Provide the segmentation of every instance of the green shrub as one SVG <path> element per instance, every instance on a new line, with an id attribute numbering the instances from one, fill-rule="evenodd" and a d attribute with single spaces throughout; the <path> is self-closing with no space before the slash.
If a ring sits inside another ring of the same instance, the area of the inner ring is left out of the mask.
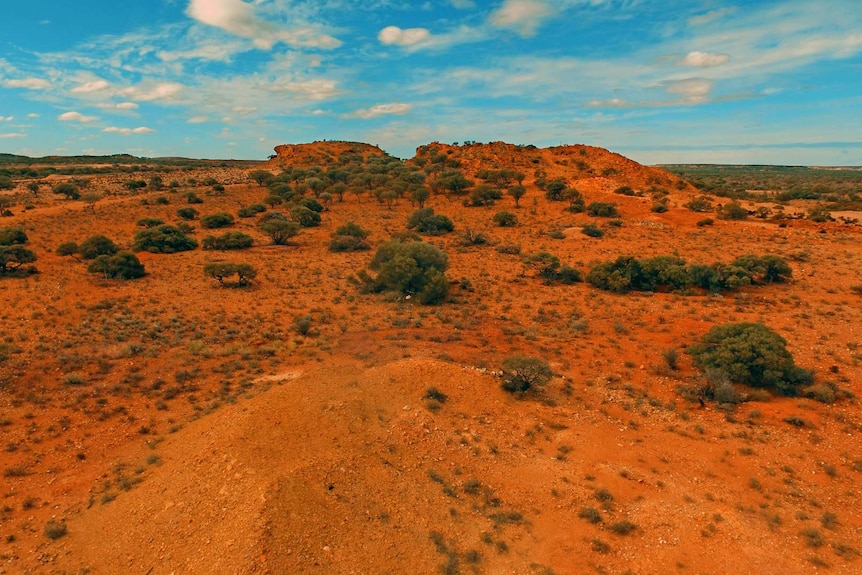
<path id="1" fill-rule="evenodd" d="M 137 221 L 136 225 L 139 227 L 148 228 L 152 228 L 164 225 L 164 221 L 157 218 L 147 217 L 141 219 Z"/>
<path id="2" fill-rule="evenodd" d="M 700 220 L 695 224 L 699 227 L 711 226 L 714 224 L 714 220 L 711 218 L 705 218 Z"/>
<path id="3" fill-rule="evenodd" d="M 290 239 L 298 233 L 300 229 L 300 225 L 295 222 L 289 221 L 282 215 L 276 212 L 272 212 L 260 221 L 259 228 L 263 233 L 267 234 L 275 245 L 286 245 Z"/>
<path id="4" fill-rule="evenodd" d="M 9 227 L 5 228 L 0 228 L 0 246 L 22 245 L 28 243 L 29 239 L 27 235 L 21 227 Z"/>
<path id="5" fill-rule="evenodd" d="M 349 235 L 336 235 L 331 240 L 329 244 L 329 250 L 333 252 L 341 252 L 364 251 L 371 249 L 371 245 L 362 238 Z"/>
<path id="6" fill-rule="evenodd" d="M 518 221 L 516 215 L 510 212 L 506 211 L 500 211 L 493 215 L 493 220 L 498 226 L 503 227 L 513 227 L 517 225 Z"/>
<path id="7" fill-rule="evenodd" d="M 448 267 L 448 258 L 446 254 L 433 245 L 418 241 L 407 241 L 393 240 L 379 247 L 369 267 L 378 273 L 376 278 L 365 277 L 366 290 L 378 292 L 393 291 L 410 296 L 417 296 L 422 304 L 435 304 L 442 303 L 448 295 L 449 285 L 444 273 Z"/>
<path id="8" fill-rule="evenodd" d="M 740 204 L 734 201 L 723 206 L 718 210 L 717 215 L 718 219 L 733 220 L 744 220 L 749 216 L 748 211 Z"/>
<path id="9" fill-rule="evenodd" d="M 617 194 L 627 196 L 633 196 L 637 195 L 634 189 L 629 186 L 625 185 L 621 186 L 614 190 L 614 193 Z"/>
<path id="10" fill-rule="evenodd" d="M 302 227 L 315 227 L 321 225 L 321 217 L 319 213 L 303 205 L 297 205 L 291 212 L 291 218 Z"/>
<path id="11" fill-rule="evenodd" d="M 0 245 L 0 274 L 11 272 L 19 269 L 25 264 L 35 262 L 36 258 L 35 253 L 21 245 L 16 244 L 14 245 Z"/>
<path id="12" fill-rule="evenodd" d="M 179 228 L 169 225 L 165 225 L 155 228 L 145 229 L 140 231 L 135 235 L 135 239 L 133 247 L 134 251 L 145 251 L 153 253 L 173 253 L 183 251 L 192 250 L 196 248 L 198 244 L 196 240 L 186 235 Z"/>
<path id="13" fill-rule="evenodd" d="M 181 218 L 185 220 L 193 220 L 199 215 L 199 211 L 194 208 L 188 207 L 184 207 L 177 210 L 177 215 Z"/>
<path id="14" fill-rule="evenodd" d="M 243 207 L 238 210 L 238 217 L 243 218 L 253 217 L 258 214 L 266 211 L 266 205 L 259 203 L 255 203 L 248 206 Z"/>
<path id="15" fill-rule="evenodd" d="M 220 213 L 209 214 L 200 218 L 200 223 L 202 228 L 209 229 L 223 228 L 234 224 L 234 219 L 232 215 L 224 212 L 218 212 Z"/>
<path id="16" fill-rule="evenodd" d="M 53 193 L 58 194 L 65 195 L 67 199 L 71 199 L 75 200 L 80 198 L 80 191 L 78 187 L 74 183 L 68 182 L 64 182 L 56 185 L 52 188 Z"/>
<path id="17" fill-rule="evenodd" d="M 237 250 L 251 248 L 255 242 L 252 237 L 244 233 L 236 231 L 231 231 L 219 236 L 208 236 L 204 238 L 202 246 L 204 250 Z"/>
<path id="18" fill-rule="evenodd" d="M 256 269 L 248 263 L 215 262 L 204 265 L 204 275 L 217 280 L 220 285 L 226 285 L 224 279 L 236 275 L 237 279 L 236 286 L 240 287 L 248 285 L 250 281 L 256 277 L 257 273 Z"/>
<path id="19" fill-rule="evenodd" d="M 409 219 L 407 225 L 407 229 L 415 229 L 419 232 L 431 235 L 441 235 L 453 231 L 454 226 L 451 220 L 444 215 L 437 215 L 432 208 L 423 208 L 414 212 Z"/>
<path id="20" fill-rule="evenodd" d="M 593 224 L 585 224 L 581 229 L 581 233 L 589 237 L 596 238 L 600 238 L 604 236 L 605 232 Z"/>
<path id="21" fill-rule="evenodd" d="M 710 212 L 714 210 L 713 202 L 711 197 L 702 195 L 692 199 L 683 206 L 687 208 L 691 211 L 703 213 L 704 212 Z"/>
<path id="22" fill-rule="evenodd" d="M 83 241 L 78 247 L 78 253 L 84 259 L 93 259 L 99 256 L 104 255 L 112 256 L 120 250 L 110 239 L 100 234 L 96 234 Z"/>
<path id="23" fill-rule="evenodd" d="M 545 385 L 549 382 L 553 373 L 547 361 L 537 357 L 515 355 L 507 358 L 502 362 L 503 380 L 503 389 L 510 392 L 523 394 L 532 388 Z"/>
<path id="24" fill-rule="evenodd" d="M 666 213 L 669 209 L 667 205 L 663 203 L 656 203 L 651 207 L 651 211 L 655 213 Z"/>
<path id="25" fill-rule="evenodd" d="M 619 216 L 616 204 L 603 202 L 591 202 L 586 208 L 587 214 L 594 217 L 615 217 Z"/>
<path id="26" fill-rule="evenodd" d="M 146 272 L 144 266 L 135 255 L 129 252 L 119 252 L 113 255 L 101 255 L 95 258 L 88 266 L 88 272 L 103 274 L 106 279 L 115 279 L 126 280 L 139 278 L 144 276 Z"/>
<path id="27" fill-rule="evenodd" d="M 695 365 L 703 369 L 713 369 L 723 371 L 731 381 L 755 387 L 774 390 L 785 395 L 796 395 L 800 387 L 810 384 L 813 378 L 812 373 L 796 366 L 790 353 L 786 348 L 786 341 L 777 333 L 760 323 L 735 323 L 715 326 L 701 338 L 701 342 L 688 348 L 687 353 L 691 355 Z"/>

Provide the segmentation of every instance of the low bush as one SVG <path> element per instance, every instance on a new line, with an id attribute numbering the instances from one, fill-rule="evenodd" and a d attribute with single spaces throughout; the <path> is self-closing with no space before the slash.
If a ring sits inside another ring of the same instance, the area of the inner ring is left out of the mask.
<path id="1" fill-rule="evenodd" d="M 119 252 L 113 255 L 101 255 L 95 258 L 88 266 L 87 271 L 91 273 L 100 273 L 107 279 L 116 279 L 125 280 L 136 279 L 142 277 L 146 274 L 144 266 L 135 255 L 129 252 Z"/>
<path id="2" fill-rule="evenodd" d="M 507 358 L 502 362 L 503 380 L 503 389 L 510 392 L 523 394 L 533 388 L 546 385 L 554 374 L 546 360 L 536 357 L 516 355 Z"/>
<path id="3" fill-rule="evenodd" d="M 236 231 L 231 231 L 219 236 L 207 236 L 203 241 L 202 246 L 204 250 L 239 250 L 253 247 L 254 241 L 252 237 L 244 233 Z"/>
<path id="4" fill-rule="evenodd" d="M 207 229 L 214 229 L 226 227 L 233 225 L 235 220 L 231 214 L 224 212 L 218 212 L 220 213 L 209 214 L 200 218 L 200 223 L 201 227 Z"/>

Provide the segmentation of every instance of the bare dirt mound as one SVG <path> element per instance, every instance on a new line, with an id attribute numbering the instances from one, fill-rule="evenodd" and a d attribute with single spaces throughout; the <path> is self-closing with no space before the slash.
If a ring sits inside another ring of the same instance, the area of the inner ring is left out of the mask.
<path id="1" fill-rule="evenodd" d="M 144 483 L 108 504 L 70 512 L 67 537 L 58 540 L 52 573 L 204 574 L 215 573 L 578 573 L 591 572 L 660 574 L 697 565 L 698 572 L 739 573 L 747 572 L 804 573 L 805 547 L 784 532 L 783 521 L 799 523 L 828 512 L 839 535 L 808 526 L 801 536 L 852 554 L 850 525 L 857 522 L 846 495 L 829 495 L 810 476 L 817 464 L 800 461 L 771 477 L 761 469 L 778 463 L 787 445 L 797 443 L 805 431 L 771 430 L 768 445 L 758 441 L 760 430 L 729 440 L 721 430 L 719 414 L 703 413 L 704 426 L 696 435 L 671 423 L 673 416 L 660 405 L 641 405 L 639 423 L 628 414 L 626 393 L 589 388 L 560 406 L 550 394 L 543 402 L 519 401 L 499 390 L 499 379 L 480 370 L 432 360 L 408 359 L 370 368 L 351 361 L 331 362 L 254 398 L 194 422 L 155 448 L 164 462 Z M 443 403 L 422 399 L 431 384 L 448 397 Z M 833 572 L 851 573 L 853 565 L 839 560 Z M 794 493 L 780 494 L 782 481 L 792 484 Z"/>

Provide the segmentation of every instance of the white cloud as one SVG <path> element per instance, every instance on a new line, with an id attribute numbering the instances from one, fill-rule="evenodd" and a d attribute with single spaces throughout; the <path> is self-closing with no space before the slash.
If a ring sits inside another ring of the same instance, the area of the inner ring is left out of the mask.
<path id="1" fill-rule="evenodd" d="M 730 60 L 730 56 L 726 54 L 716 54 L 704 52 L 694 51 L 687 54 L 678 64 L 695 67 L 709 67 L 718 66 L 726 63 Z"/>
<path id="2" fill-rule="evenodd" d="M 26 134 L 22 133 L 0 133 L 0 139 L 13 139 L 22 138 L 26 137 Z"/>
<path id="3" fill-rule="evenodd" d="M 34 90 L 45 90 L 51 88 L 52 84 L 48 81 L 40 78 L 26 78 L 22 79 L 12 79 L 5 82 L 5 86 L 12 88 L 20 88 Z"/>
<path id="4" fill-rule="evenodd" d="M 85 123 L 96 121 L 100 118 L 97 117 L 84 115 L 76 111 L 71 111 L 60 114 L 57 118 L 60 121 L 71 121 Z"/>
<path id="5" fill-rule="evenodd" d="M 121 90 L 120 93 L 134 101 L 140 101 L 175 100 L 179 94 L 183 91 L 184 85 L 174 82 L 162 82 L 160 83 L 144 83 Z"/>
<path id="6" fill-rule="evenodd" d="M 732 14 L 736 11 L 736 7 L 728 7 L 724 8 L 718 9 L 696 16 L 694 16 L 688 19 L 688 24 L 691 26 L 699 26 L 704 25 Z"/>
<path id="7" fill-rule="evenodd" d="M 171 51 L 163 50 L 156 53 L 157 57 L 164 62 L 172 62 L 180 60 L 187 60 L 196 59 L 210 61 L 229 62 L 236 53 L 242 52 L 245 42 L 210 42 L 200 44 L 187 50 L 179 50 Z"/>
<path id="8" fill-rule="evenodd" d="M 537 29 L 545 19 L 549 17 L 554 11 L 550 4 L 542 0 L 505 0 L 504 5 L 491 14 L 489 19 L 492 25 L 499 28 L 514 29 L 521 37 L 530 37 L 535 35 Z"/>
<path id="9" fill-rule="evenodd" d="M 28 116 L 26 117 L 31 118 L 38 118 L 41 116 L 38 114 L 34 113 L 30 113 L 26 115 Z"/>
<path id="10" fill-rule="evenodd" d="M 702 79 L 685 79 L 687 80 L 676 81 L 668 83 L 666 90 L 668 93 L 680 96 L 680 103 L 685 104 L 697 104 L 704 103 L 708 100 L 713 84 L 710 80 Z"/>
<path id="11" fill-rule="evenodd" d="M 9 122 L 13 120 L 14 120 L 14 116 L 0 116 L 0 122 Z"/>
<path id="12" fill-rule="evenodd" d="M 156 131 L 147 127 L 127 128 L 123 128 L 111 126 L 112 127 L 105 127 L 102 131 L 106 133 L 114 133 L 122 135 L 143 134 L 148 134 Z"/>
<path id="13" fill-rule="evenodd" d="M 122 110 L 124 111 L 135 110 L 139 108 L 139 105 L 133 102 L 121 102 L 119 103 L 99 103 L 95 104 L 97 108 L 108 109 Z"/>
<path id="14" fill-rule="evenodd" d="M 252 4 L 239 0 L 191 0 L 186 12 L 192 18 L 202 23 L 222 29 L 235 35 L 252 39 L 257 48 L 269 50 L 276 42 L 283 42 L 291 46 L 323 48 L 335 48 L 341 45 L 340 41 L 326 34 L 318 32 L 310 27 L 302 27 L 289 30 L 281 28 L 260 18 L 254 12 L 259 3 Z"/>
<path id="15" fill-rule="evenodd" d="M 387 26 L 380 31 L 378 35 L 378 40 L 385 45 L 411 46 L 430 39 L 430 32 L 424 28 L 416 28 L 402 29 L 396 26 Z"/>
<path id="16" fill-rule="evenodd" d="M 312 100 L 321 100 L 330 98 L 337 94 L 336 85 L 336 81 L 325 79 L 310 79 L 312 80 L 292 81 L 282 81 L 262 86 L 265 90 L 273 92 L 288 92 Z"/>
<path id="17" fill-rule="evenodd" d="M 110 83 L 104 80 L 95 80 L 93 81 L 87 82 L 71 89 L 70 92 L 74 94 L 82 94 L 91 93 L 104 90 L 110 87 Z"/>
<path id="18" fill-rule="evenodd" d="M 240 115 L 246 116 L 251 114 L 257 111 L 259 109 L 255 106 L 243 106 L 239 105 L 231 108 L 231 111 Z"/>
<path id="19" fill-rule="evenodd" d="M 410 104 L 404 103 L 390 103 L 386 104 L 379 104 L 367 109 L 360 109 L 352 113 L 344 115 L 344 117 L 369 119 L 385 115 L 401 115 L 410 111 L 414 107 Z"/>
<path id="20" fill-rule="evenodd" d="M 588 102 L 586 106 L 590 108 L 626 108 L 631 107 L 631 103 L 623 99 L 616 98 L 612 98 L 607 100 L 599 100 L 595 99 Z"/>
<path id="21" fill-rule="evenodd" d="M 198 124 L 205 123 L 209 121 L 209 118 L 206 116 L 194 116 L 187 121 L 188 124 Z"/>

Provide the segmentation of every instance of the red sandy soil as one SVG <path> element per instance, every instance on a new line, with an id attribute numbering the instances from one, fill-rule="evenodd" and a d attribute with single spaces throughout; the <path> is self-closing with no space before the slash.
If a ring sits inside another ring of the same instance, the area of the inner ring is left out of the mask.
<path id="1" fill-rule="evenodd" d="M 375 247 L 402 230 L 414 207 L 401 199 L 389 210 L 368 196 L 333 203 L 319 228 L 304 229 L 291 246 L 271 247 L 252 219 L 238 219 L 234 228 L 256 237 L 256 247 L 242 252 L 192 251 L 169 255 L 139 254 L 149 275 L 133 282 L 104 281 L 86 272 L 86 264 L 54 255 L 57 245 L 101 233 L 128 247 L 142 216 L 173 221 L 188 188 L 101 200 L 94 213 L 41 191 L 33 207 L 1 222 L 25 227 L 39 274 L 0 280 L 0 316 L 8 358 L 0 362 L 0 536 L 0 573 L 298 573 L 729 574 L 858 573 L 862 567 L 860 407 L 854 398 L 827 405 L 798 397 L 743 403 L 733 412 L 686 402 L 676 390 L 699 379 L 684 352 L 677 372 L 666 367 L 661 352 L 695 343 L 712 325 L 760 320 L 782 334 L 799 365 L 859 396 L 862 300 L 848 288 L 862 283 L 860 227 L 833 224 L 718 221 L 706 229 L 694 225 L 704 217 L 681 207 L 696 192 L 667 174 L 595 148 L 524 150 L 502 144 L 439 148 L 460 160 L 471 175 L 485 163 L 525 170 L 527 191 L 518 210 L 508 196 L 492 207 L 468 208 L 434 195 L 427 204 L 454 220 L 456 233 L 428 239 L 449 253 L 452 298 L 443 306 L 425 307 L 400 298 L 360 294 L 348 278 L 368 265 L 373 252 L 330 253 L 326 246 L 335 227 L 352 220 L 369 229 Z M 728 261 L 745 253 L 782 255 L 792 262 L 794 281 L 721 295 L 607 294 L 585 284 L 545 286 L 514 257 L 490 247 L 462 247 L 457 231 L 484 231 L 498 244 L 521 244 L 523 254 L 547 251 L 585 272 L 592 262 L 628 255 L 678 255 L 692 262 Z M 616 201 L 624 224 L 596 240 L 579 232 L 592 218 L 547 201 L 533 183 L 534 157 L 550 178 L 562 174 L 591 201 Z M 494 371 L 512 353 L 549 359 L 557 377 L 544 389 L 520 399 L 504 392 Z M 204 263 L 218 259 L 249 262 L 260 271 L 253 287 L 221 288 L 201 272 Z M 237 182 L 222 195 L 204 194 L 203 214 L 235 210 L 266 196 L 265 188 Z M 660 180 L 671 192 L 670 212 L 652 214 L 650 199 L 612 194 L 622 184 L 641 190 Z M 279 149 L 315 164 L 339 154 L 339 143 Z M 518 214 L 518 227 L 495 228 L 491 216 L 502 208 Z M 49 520 L 64 523 L 69 533 L 52 541 L 44 532 Z M 312 332 L 302 337 L 292 327 L 295 317 L 311 315 Z M 431 386 L 449 396 L 441 406 L 422 398 Z M 593 174 L 559 162 L 582 158 L 593 167 Z M 220 180 L 241 182 L 243 172 L 227 170 Z M 81 386 L 63 383 L 69 373 L 81 375 Z M 617 534 L 623 520 L 635 526 L 630 534 Z M 792 415 L 805 423 L 799 428 L 783 421 Z M 598 524 L 581 516 L 593 507 Z"/>

